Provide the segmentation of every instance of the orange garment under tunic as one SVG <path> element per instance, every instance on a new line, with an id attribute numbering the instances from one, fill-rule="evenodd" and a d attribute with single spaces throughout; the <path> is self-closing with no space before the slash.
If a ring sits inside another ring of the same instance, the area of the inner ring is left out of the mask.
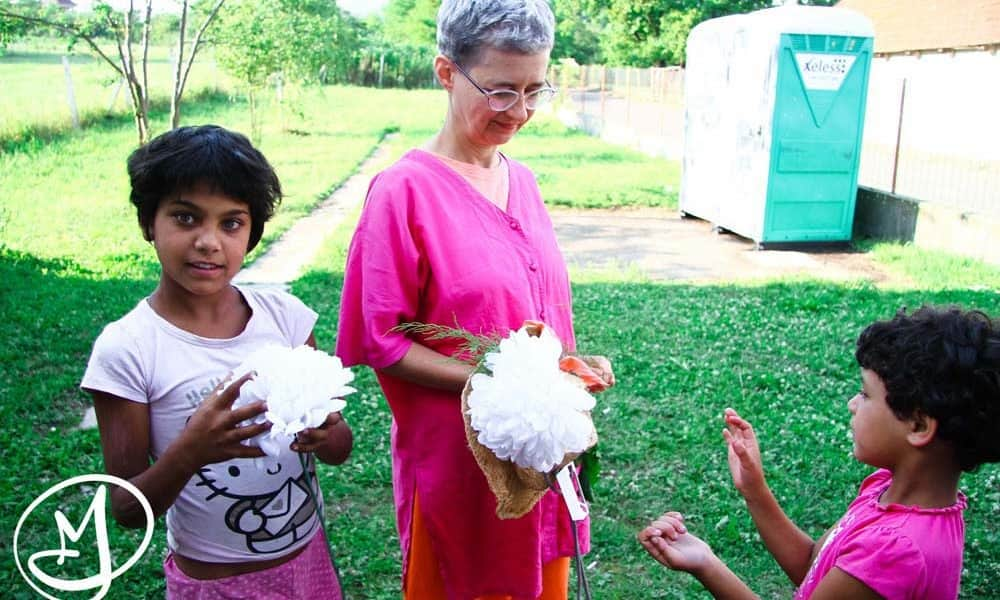
<path id="1" fill-rule="evenodd" d="M 447 598 L 444 585 L 428 532 L 425 528 L 419 507 L 419 495 L 414 495 L 414 501 L 410 553 L 404 591 L 404 600 L 439 600 Z M 570 558 L 565 557 L 555 559 L 544 565 L 542 574 L 543 582 L 543 591 L 537 600 L 567 600 Z M 513 600 L 511 596 L 495 595 L 479 596 L 476 600 Z"/>

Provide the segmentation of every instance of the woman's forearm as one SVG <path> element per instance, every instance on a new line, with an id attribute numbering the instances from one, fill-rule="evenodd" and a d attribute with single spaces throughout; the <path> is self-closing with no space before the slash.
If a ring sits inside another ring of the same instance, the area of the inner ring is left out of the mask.
<path id="1" fill-rule="evenodd" d="M 427 387 L 456 392 L 461 392 L 467 379 L 474 369 L 473 366 L 439 353 L 427 347 L 415 342 L 411 346 L 401 360 L 381 370 L 385 374 Z"/>

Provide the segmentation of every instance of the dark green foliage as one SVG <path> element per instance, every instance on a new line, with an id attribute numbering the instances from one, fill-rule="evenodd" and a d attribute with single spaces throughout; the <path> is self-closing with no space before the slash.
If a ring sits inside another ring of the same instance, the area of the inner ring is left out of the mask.
<path id="1" fill-rule="evenodd" d="M 558 21 L 554 58 L 571 57 L 583 65 L 601 62 L 610 66 L 631 66 L 642 67 L 680 65 L 684 63 L 686 39 L 692 27 L 705 20 L 732 14 L 744 13 L 773 6 L 772 0 L 611 0 L 604 2 L 589 0 L 555 0 L 554 5 Z M 831 5 L 835 0 L 813 0 L 802 3 L 818 5 Z"/>
<path id="2" fill-rule="evenodd" d="M 440 0 L 390 0 L 383 10 L 383 26 L 385 37 L 398 43 L 409 45 L 415 47 L 436 47 L 437 19 L 437 11 L 441 3 Z"/>

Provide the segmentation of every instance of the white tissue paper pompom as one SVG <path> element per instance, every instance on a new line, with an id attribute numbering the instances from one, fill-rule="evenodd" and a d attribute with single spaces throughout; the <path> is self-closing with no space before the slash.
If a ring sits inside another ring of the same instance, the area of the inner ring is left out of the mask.
<path id="1" fill-rule="evenodd" d="M 595 400 L 586 390 L 582 380 L 559 369 L 562 344 L 549 328 L 544 328 L 539 336 L 531 336 L 523 327 L 500 342 L 498 351 L 487 353 L 483 362 L 491 374 L 478 373 L 472 376 L 470 393 L 467 400 L 471 425 L 478 433 L 477 439 L 500 459 L 512 461 L 519 466 L 546 473 L 562 462 L 565 454 L 585 451 L 594 432 L 593 422 L 582 412 L 594 408 Z"/>
<path id="2" fill-rule="evenodd" d="M 268 410 L 243 424 L 271 422 L 271 429 L 245 442 L 257 446 L 268 456 L 255 460 L 256 466 L 272 468 L 280 453 L 288 448 L 296 434 L 304 429 L 321 426 L 330 413 L 341 411 L 347 404 L 341 397 L 357 391 L 348 385 L 355 375 L 343 366 L 340 359 L 306 345 L 291 348 L 270 344 L 257 350 L 232 373 L 236 379 L 248 372 L 254 372 L 253 377 L 241 386 L 239 396 L 233 405 L 233 409 L 261 400 L 266 402 Z"/>

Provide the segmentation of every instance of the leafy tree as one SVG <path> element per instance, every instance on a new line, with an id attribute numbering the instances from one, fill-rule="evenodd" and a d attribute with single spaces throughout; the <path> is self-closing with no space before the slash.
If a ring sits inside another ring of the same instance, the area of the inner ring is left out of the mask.
<path id="1" fill-rule="evenodd" d="M 12 42 L 26 35 L 29 29 L 29 24 L 23 20 L 10 18 L 3 14 L 0 14 L 0 53 Z"/>
<path id="2" fill-rule="evenodd" d="M 115 11 L 108 3 L 100 2 L 94 6 L 93 13 L 77 21 L 70 20 L 63 15 L 40 11 L 29 3 L 15 3 L 8 1 L 0 5 L 0 19 L 4 22 L 16 21 L 32 27 L 52 28 L 69 37 L 70 48 L 80 41 L 84 42 L 127 83 L 136 128 L 140 145 L 150 140 L 149 111 L 148 52 L 152 26 L 152 0 L 147 0 L 141 13 L 135 9 L 134 2 L 130 0 L 128 10 L 123 12 Z M 179 108 L 187 77 L 201 43 L 202 37 L 225 0 L 214 0 L 193 39 L 186 62 L 184 56 L 189 0 L 183 0 L 181 21 L 178 37 L 178 53 L 171 98 L 171 127 L 176 127 L 179 119 Z M 106 52 L 98 42 L 99 38 L 110 34 L 116 44 L 113 52 Z"/>
<path id="3" fill-rule="evenodd" d="M 436 47 L 437 12 L 441 4 L 441 0 L 390 0 L 384 10 L 384 33 L 386 38 L 396 43 L 419 47 L 424 46 Z"/>
<path id="4" fill-rule="evenodd" d="M 704 20 L 732 14 L 743 13 L 774 6 L 773 0 L 553 0 L 557 21 L 556 57 L 572 57 L 582 64 L 602 59 L 608 64 L 647 67 L 683 64 L 687 36 L 693 27 Z M 803 4 L 826 5 L 835 4 L 836 0 L 802 0 Z M 593 38 L 599 39 L 598 52 L 593 51 Z"/>
<path id="5" fill-rule="evenodd" d="M 601 45 L 601 37 L 608 25 L 608 18 L 605 3 L 599 0 L 556 0 L 553 5 L 556 22 L 555 41 L 552 55 L 553 59 L 572 58 L 579 64 L 596 64 L 603 61 Z"/>
<path id="6" fill-rule="evenodd" d="M 10 43 L 18 39 L 35 35 L 39 36 L 57 34 L 58 30 L 48 26 L 41 21 L 45 20 L 53 21 L 68 25 L 73 21 L 72 14 L 64 11 L 52 4 L 44 4 L 38 0 L 0 0 L 0 51 Z M 18 13 L 33 17 L 37 21 L 29 21 L 6 14 L 11 8 L 15 8 Z"/>
<path id="7" fill-rule="evenodd" d="M 356 21 L 342 13 L 333 0 L 276 0 L 265 2 L 250 0 L 237 0 L 228 7 L 219 24 L 216 42 L 220 64 L 244 84 L 250 102 L 252 135 L 259 139 L 257 94 L 271 78 L 297 83 L 311 83 L 346 75 L 354 65 L 358 34 Z"/>

